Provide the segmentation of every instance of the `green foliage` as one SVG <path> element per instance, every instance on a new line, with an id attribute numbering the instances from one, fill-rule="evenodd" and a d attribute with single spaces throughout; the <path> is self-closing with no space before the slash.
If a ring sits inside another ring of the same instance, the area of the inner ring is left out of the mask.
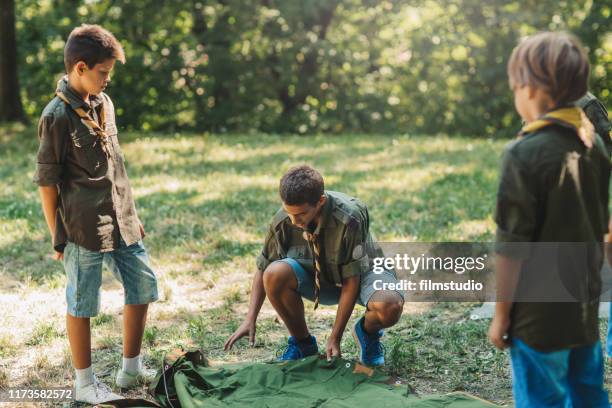
<path id="1" fill-rule="evenodd" d="M 98 23 L 115 33 L 126 49 L 127 65 L 117 67 L 109 93 L 114 98 L 121 127 L 146 130 L 196 129 L 220 132 L 254 130 L 269 132 L 405 132 L 486 135 L 515 133 L 519 124 L 507 85 L 505 62 L 519 37 L 541 30 L 568 30 L 577 34 L 589 48 L 592 65 L 592 90 L 609 105 L 612 85 L 608 72 L 612 64 L 612 35 L 609 29 L 610 5 L 599 1 L 515 1 L 443 0 L 416 2 L 405 0 L 368 1 L 346 0 L 278 1 L 233 0 L 166 2 L 155 0 L 119 1 L 20 0 L 16 6 L 22 92 L 28 116 L 36 118 L 53 93 L 55 82 L 63 72 L 62 49 L 70 29 L 81 23 Z"/>

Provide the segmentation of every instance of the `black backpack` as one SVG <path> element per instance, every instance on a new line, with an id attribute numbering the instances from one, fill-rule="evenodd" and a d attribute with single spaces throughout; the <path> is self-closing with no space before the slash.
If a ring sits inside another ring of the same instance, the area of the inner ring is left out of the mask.
<path id="1" fill-rule="evenodd" d="M 601 101 L 600 101 L 592 94 L 589 91 L 587 94 L 574 103 L 583 110 L 593 125 L 598 135 L 602 138 L 606 145 L 609 153 L 612 153 L 611 125 L 606 108 Z"/>

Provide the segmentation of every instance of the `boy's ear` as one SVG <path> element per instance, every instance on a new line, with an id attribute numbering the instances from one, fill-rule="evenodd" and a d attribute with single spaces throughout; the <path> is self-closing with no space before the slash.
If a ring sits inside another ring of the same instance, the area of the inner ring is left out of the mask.
<path id="1" fill-rule="evenodd" d="M 325 203 L 327 199 L 325 195 L 324 194 L 320 196 L 319 202 L 318 204 L 322 207 Z"/>
<path id="2" fill-rule="evenodd" d="M 79 61 L 75 64 L 75 68 L 76 73 L 80 75 L 84 73 L 87 68 L 87 64 L 83 61 Z"/>

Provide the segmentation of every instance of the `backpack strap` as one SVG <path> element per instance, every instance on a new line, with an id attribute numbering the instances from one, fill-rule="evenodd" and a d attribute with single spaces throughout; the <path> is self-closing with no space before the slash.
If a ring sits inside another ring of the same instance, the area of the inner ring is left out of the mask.
<path id="1" fill-rule="evenodd" d="M 612 142 L 611 138 L 612 138 L 610 121 L 608 117 L 608 113 L 606 108 L 603 103 L 592 94 L 589 92 L 575 102 L 575 105 L 581 108 L 595 127 L 596 130 L 600 137 L 605 141 L 609 147 Z"/>

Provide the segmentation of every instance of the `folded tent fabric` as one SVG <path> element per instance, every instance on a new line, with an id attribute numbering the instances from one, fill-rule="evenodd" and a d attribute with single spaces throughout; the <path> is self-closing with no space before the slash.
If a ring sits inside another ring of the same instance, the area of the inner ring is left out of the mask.
<path id="1" fill-rule="evenodd" d="M 218 366 L 210 366 L 200 351 L 186 353 L 165 367 L 164 371 L 151 386 L 150 390 L 160 406 L 169 408 L 214 407 L 282 408 L 295 407 L 356 408 L 360 407 L 415 408 L 476 408 L 495 407 L 496 405 L 463 393 L 453 393 L 444 395 L 418 396 L 411 393 L 406 382 L 344 359 L 335 359 L 330 362 L 320 356 L 313 356 L 300 360 L 284 362 L 223 364 Z"/>

